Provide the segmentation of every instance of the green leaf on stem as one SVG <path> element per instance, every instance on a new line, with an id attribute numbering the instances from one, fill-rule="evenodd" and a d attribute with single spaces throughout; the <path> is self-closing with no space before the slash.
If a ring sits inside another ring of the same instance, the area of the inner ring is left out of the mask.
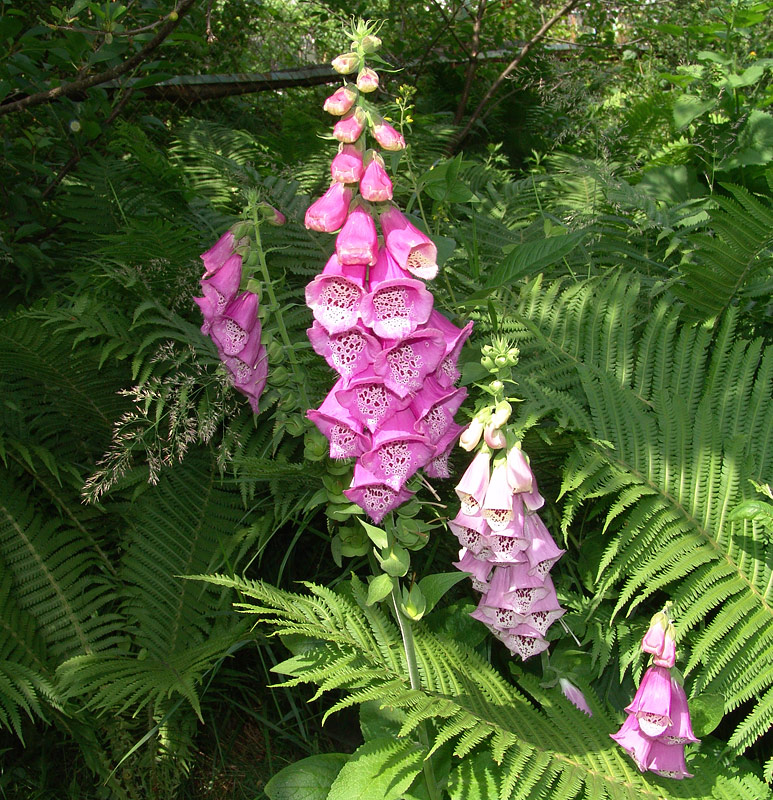
<path id="1" fill-rule="evenodd" d="M 263 790 L 270 800 L 326 800 L 333 783 L 350 756 L 341 752 L 314 755 L 292 763 L 273 776 Z"/>

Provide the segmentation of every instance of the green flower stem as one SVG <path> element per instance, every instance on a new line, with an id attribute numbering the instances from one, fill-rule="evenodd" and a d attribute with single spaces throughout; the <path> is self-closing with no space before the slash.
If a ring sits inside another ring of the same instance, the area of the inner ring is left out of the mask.
<path id="1" fill-rule="evenodd" d="M 257 206 L 253 202 L 251 210 L 258 256 L 264 284 L 270 300 L 272 310 L 275 315 L 281 338 L 287 351 L 289 360 L 301 399 L 304 410 L 311 407 L 307 395 L 301 369 L 296 357 L 294 347 L 287 332 L 282 313 L 271 280 L 262 244 L 260 232 L 260 222 L 257 211 Z"/>
<path id="2" fill-rule="evenodd" d="M 398 579 L 393 579 L 393 589 L 391 594 L 395 615 L 400 629 L 408 670 L 410 685 L 412 689 L 421 690 L 421 684 L 416 657 L 414 638 L 410 620 L 401 612 L 398 592 L 399 586 Z M 426 787 L 430 800 L 440 800 L 440 791 L 435 776 L 431 758 L 426 758 L 423 762 L 423 770 Z M 418 728 L 420 743 L 429 750 L 429 738 L 425 722 L 421 722 Z"/>

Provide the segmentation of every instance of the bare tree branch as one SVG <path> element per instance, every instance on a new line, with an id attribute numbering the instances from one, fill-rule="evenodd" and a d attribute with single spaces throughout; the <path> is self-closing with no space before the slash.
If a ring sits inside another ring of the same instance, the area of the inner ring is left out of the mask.
<path id="1" fill-rule="evenodd" d="M 453 153 L 466 138 L 474 124 L 481 115 L 486 105 L 501 85 L 535 46 L 543 39 L 548 31 L 563 17 L 579 4 L 580 0 L 570 0 L 555 15 L 545 22 L 537 32 L 521 49 L 517 55 L 507 66 L 489 88 L 477 107 L 468 120 L 464 127 L 452 139 L 448 149 L 449 153 Z"/>
<path id="2" fill-rule="evenodd" d="M 480 36 L 483 18 L 486 8 L 487 0 L 479 0 L 478 10 L 476 16 L 473 27 L 473 35 L 472 46 L 465 75 L 465 80 L 454 118 L 454 124 L 459 125 L 464 115 L 477 68 L 480 44 Z"/>
<path id="3" fill-rule="evenodd" d="M 129 72 L 141 64 L 174 30 L 179 24 L 184 15 L 194 6 L 195 0 L 180 0 L 175 10 L 168 16 L 167 20 L 156 35 L 137 53 L 118 66 L 97 74 L 86 77 L 0 105 L 0 116 L 8 114 L 34 106 L 50 102 L 62 97 L 67 97 L 80 93 L 93 86 L 105 83 Z"/>

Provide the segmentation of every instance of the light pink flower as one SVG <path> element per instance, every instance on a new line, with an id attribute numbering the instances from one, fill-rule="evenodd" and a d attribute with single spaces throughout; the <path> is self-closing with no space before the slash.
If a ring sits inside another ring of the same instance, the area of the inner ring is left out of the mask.
<path id="1" fill-rule="evenodd" d="M 383 158 L 372 150 L 366 156 L 367 163 L 360 181 L 360 192 L 365 199 L 372 202 L 381 202 L 391 200 L 393 196 L 393 185 L 385 169 Z"/>
<path id="2" fill-rule="evenodd" d="M 497 428 L 492 424 L 490 424 L 485 427 L 484 434 L 484 439 L 488 447 L 492 449 L 504 449 L 507 445 L 507 440 L 505 435 L 501 428 Z"/>
<path id="3" fill-rule="evenodd" d="M 338 141 L 346 143 L 352 143 L 357 141 L 365 127 L 366 119 L 364 112 L 358 106 L 351 110 L 334 125 L 333 131 L 333 135 Z"/>
<path id="4" fill-rule="evenodd" d="M 505 459 L 501 459 L 494 466 L 481 510 L 482 514 L 494 532 L 504 530 L 513 519 L 513 507 L 514 503 L 513 494 L 507 482 L 506 465 Z"/>
<path id="5" fill-rule="evenodd" d="M 398 132 L 390 125 L 382 119 L 372 127 L 371 132 L 373 136 L 382 148 L 389 151 L 398 151 L 405 148 L 405 141 L 402 135 Z"/>
<path id="6" fill-rule="evenodd" d="M 379 85 L 379 78 L 376 72 L 372 68 L 364 67 L 358 74 L 356 81 L 357 88 L 364 93 L 369 93 L 375 91 Z"/>
<path id="7" fill-rule="evenodd" d="M 356 52 L 347 52 L 349 53 L 342 54 L 333 59 L 331 63 L 335 71 L 341 74 L 348 74 L 354 71 L 359 66 L 360 59 Z"/>
<path id="8" fill-rule="evenodd" d="M 391 206 L 381 212 L 380 221 L 386 247 L 400 266 L 422 280 L 432 280 L 437 274 L 437 248 L 431 239 L 410 223 L 398 208 Z"/>
<path id="9" fill-rule="evenodd" d="M 333 159 L 331 163 L 331 175 L 334 181 L 342 183 L 357 183 L 363 175 L 364 168 L 363 163 L 363 157 L 359 148 L 353 144 L 341 144 L 338 153 Z"/>
<path id="10" fill-rule="evenodd" d="M 658 612 L 652 617 L 648 630 L 641 643 L 642 650 L 654 656 L 653 662 L 655 665 L 669 668 L 675 665 L 675 633 L 673 625 L 667 615 L 662 612 Z"/>
<path id="11" fill-rule="evenodd" d="M 533 485 L 533 475 L 527 458 L 519 446 L 516 445 L 508 451 L 507 462 L 507 472 L 508 482 L 511 488 L 514 493 L 531 492 Z"/>
<path id="12" fill-rule="evenodd" d="M 340 116 L 348 112 L 352 107 L 357 98 L 358 94 L 357 90 L 352 84 L 347 84 L 338 89 L 324 101 L 323 109 L 329 113 L 336 116 Z"/>
<path id="13" fill-rule="evenodd" d="M 592 716 L 592 712 L 582 691 L 568 680 L 564 678 L 559 678 L 559 684 L 562 692 L 567 699 L 576 707 L 589 716 Z"/>
<path id="14" fill-rule="evenodd" d="M 336 393 L 336 397 L 339 403 L 349 409 L 352 416 L 364 425 L 373 433 L 387 421 L 391 416 L 407 407 L 410 398 L 401 398 L 385 386 L 383 378 L 375 373 L 372 367 L 351 378 L 346 388 L 339 389 Z"/>
<path id="15" fill-rule="evenodd" d="M 468 516 L 474 516 L 480 512 L 487 492 L 490 478 L 490 461 L 491 453 L 487 450 L 482 450 L 477 453 L 465 472 L 455 490 L 461 504 L 462 512 Z"/>
<path id="16" fill-rule="evenodd" d="M 346 265 L 374 265 L 378 255 L 378 240 L 375 223 L 370 214 L 362 206 L 356 205 L 354 209 L 350 212 L 341 230 L 336 237 L 336 253 L 341 264 Z"/>
<path id="17" fill-rule="evenodd" d="M 305 227 L 316 231 L 331 233 L 341 228 L 346 220 L 353 195 L 352 189 L 339 182 L 334 182 L 323 196 L 310 205 L 305 214 Z"/>
<path id="18" fill-rule="evenodd" d="M 627 713 L 636 716 L 639 727 L 644 734 L 651 737 L 660 736 L 673 723 L 670 715 L 671 707 L 671 677 L 668 669 L 663 667 L 651 666 L 647 670 L 631 703 L 625 709 Z"/>
<path id="19" fill-rule="evenodd" d="M 484 426 L 482 421 L 476 417 L 472 421 L 462 433 L 460 439 L 459 443 L 462 448 L 469 452 L 476 448 L 482 436 L 484 430 Z"/>

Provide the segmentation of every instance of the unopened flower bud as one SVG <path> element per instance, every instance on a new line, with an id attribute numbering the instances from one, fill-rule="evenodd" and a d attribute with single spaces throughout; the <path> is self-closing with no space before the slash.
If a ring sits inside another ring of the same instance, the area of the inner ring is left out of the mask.
<path id="1" fill-rule="evenodd" d="M 405 141 L 402 135 L 398 132 L 390 125 L 381 119 L 372 128 L 372 135 L 383 149 L 391 151 L 397 151 L 405 148 Z"/>
<path id="2" fill-rule="evenodd" d="M 280 226 L 286 224 L 286 219 L 284 215 L 275 208 L 266 202 L 261 202 L 257 207 L 259 215 L 263 217 L 268 224 L 276 226 Z"/>
<path id="3" fill-rule="evenodd" d="M 492 449 L 500 449 L 505 448 L 507 443 L 505 435 L 501 428 L 495 427 L 492 423 L 486 426 L 484 433 L 484 439 L 487 445 Z"/>
<path id="4" fill-rule="evenodd" d="M 490 386 L 491 392 L 498 393 L 504 390 L 504 385 L 502 381 L 496 380 L 491 382 Z"/>
<path id="5" fill-rule="evenodd" d="M 356 84 L 359 90 L 364 93 L 369 93 L 375 91 L 379 85 L 379 78 L 376 72 L 372 69 L 367 67 L 360 70 L 357 77 Z"/>
<path id="6" fill-rule="evenodd" d="M 512 410 L 510 403 L 506 401 L 500 401 L 497 405 L 491 421 L 493 427 L 500 428 L 506 424 L 510 417 Z"/>
<path id="7" fill-rule="evenodd" d="M 349 111 L 352 107 L 357 98 L 357 90 L 352 84 L 347 84 L 340 88 L 326 99 L 323 105 L 323 109 L 329 113 L 337 116 L 341 116 Z"/>
<path id="8" fill-rule="evenodd" d="M 582 692 L 576 686 L 566 679 L 560 677 L 559 684 L 561 689 L 565 697 L 576 707 L 591 717 L 592 713 Z"/>
<path id="9" fill-rule="evenodd" d="M 368 53 L 374 52 L 379 49 L 382 43 L 381 38 L 370 34 L 363 37 L 360 43 L 363 52 Z"/>
<path id="10" fill-rule="evenodd" d="M 358 68 L 360 59 L 356 52 L 350 52 L 337 56 L 331 63 L 334 69 L 341 74 L 349 74 Z"/>
<path id="11" fill-rule="evenodd" d="M 468 427 L 462 433 L 459 440 L 460 446 L 467 451 L 472 451 L 478 444 L 484 431 L 484 426 L 480 419 L 474 418 Z"/>
<path id="12" fill-rule="evenodd" d="M 498 355 L 495 359 L 495 363 L 498 368 L 503 368 L 509 365 L 509 358 L 505 355 Z"/>

